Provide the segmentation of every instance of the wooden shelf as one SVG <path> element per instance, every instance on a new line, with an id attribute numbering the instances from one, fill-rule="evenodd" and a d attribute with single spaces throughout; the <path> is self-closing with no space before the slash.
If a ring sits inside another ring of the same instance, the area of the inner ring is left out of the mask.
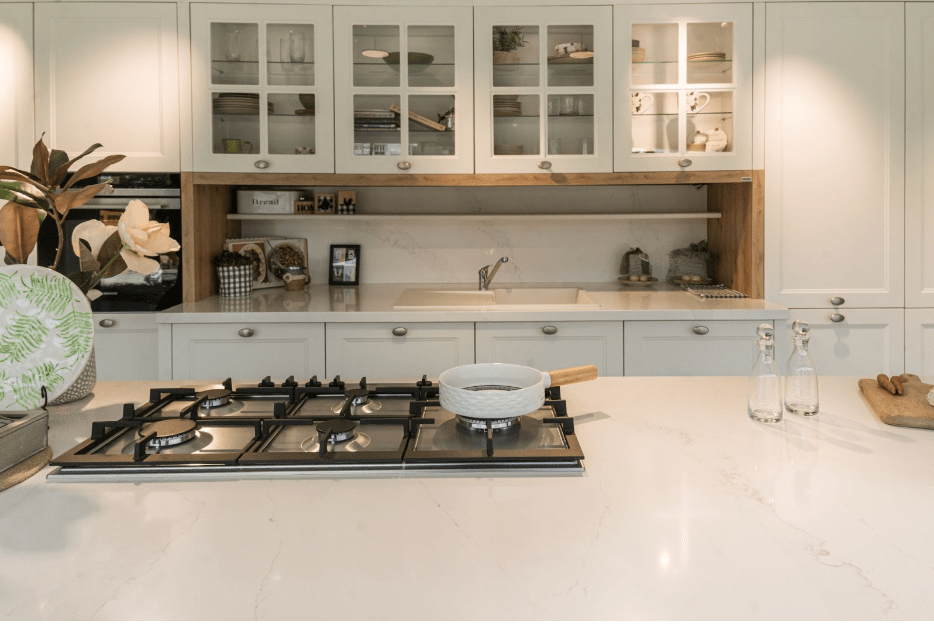
<path id="1" fill-rule="evenodd" d="M 312 214 L 228 214 L 227 219 L 233 221 L 300 220 L 315 220 L 316 224 L 355 222 L 388 222 L 407 219 L 431 219 L 433 223 L 445 221 L 565 221 L 628 220 L 651 220 L 714 219 L 722 217 L 720 212 L 683 212 L 679 213 L 602 213 L 580 214 L 431 214 L 425 213 L 391 214 L 316 215 Z"/>
<path id="2" fill-rule="evenodd" d="M 651 185 L 743 183 L 751 179 L 752 171 L 733 171 L 655 172 L 620 173 L 568 173 L 496 174 L 336 174 L 323 173 L 318 174 L 236 173 L 221 173 L 195 172 L 190 174 L 193 185 L 319 186 L 348 187 L 435 187 L 446 186 L 485 187 L 508 186 L 576 186 Z"/>

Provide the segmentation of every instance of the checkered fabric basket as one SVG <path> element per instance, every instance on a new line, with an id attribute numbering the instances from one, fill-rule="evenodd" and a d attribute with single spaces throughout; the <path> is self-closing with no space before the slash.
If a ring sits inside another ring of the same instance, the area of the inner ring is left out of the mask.
<path id="1" fill-rule="evenodd" d="M 219 293 L 221 297 L 241 297 L 250 296 L 252 292 L 253 266 L 249 265 L 243 266 L 231 266 L 217 267 L 219 283 Z"/>

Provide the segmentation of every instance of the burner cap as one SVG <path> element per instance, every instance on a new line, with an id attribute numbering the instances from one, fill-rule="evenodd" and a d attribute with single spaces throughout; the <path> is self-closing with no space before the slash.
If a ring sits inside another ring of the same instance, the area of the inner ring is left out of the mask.
<path id="1" fill-rule="evenodd" d="M 230 401 L 231 391 L 225 388 L 221 388 L 219 389 L 211 389 L 198 393 L 197 398 L 202 399 L 201 406 L 208 408 L 212 408 L 222 406 L 228 404 Z"/>
<path id="2" fill-rule="evenodd" d="M 347 419 L 333 419 L 317 423 L 316 428 L 318 432 L 327 436 L 327 440 L 332 443 L 344 441 L 354 437 L 354 429 L 356 425 L 354 421 Z"/>
<path id="3" fill-rule="evenodd" d="M 509 429 L 519 424 L 520 416 L 497 419 L 491 419 L 475 418 L 459 415 L 455 415 L 455 419 L 458 424 L 471 430 L 486 431 L 488 426 L 495 431 Z"/>
<path id="4" fill-rule="evenodd" d="M 139 439 L 145 438 L 151 434 L 155 433 L 155 437 L 148 442 L 148 446 L 152 448 L 161 448 L 179 445 L 195 437 L 196 433 L 196 424 L 192 420 L 180 418 L 173 418 L 147 423 L 141 426 L 138 433 Z"/>

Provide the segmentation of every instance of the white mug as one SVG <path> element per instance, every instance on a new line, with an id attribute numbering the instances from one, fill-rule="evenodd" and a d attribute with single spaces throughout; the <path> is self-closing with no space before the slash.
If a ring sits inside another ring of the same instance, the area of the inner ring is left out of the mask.
<path id="1" fill-rule="evenodd" d="M 710 95 L 704 92 L 689 92 L 686 96 L 686 105 L 689 113 L 700 113 L 707 105 L 710 101 Z M 701 98 L 704 98 L 703 103 L 699 103 Z"/>
<path id="2" fill-rule="evenodd" d="M 634 114 L 640 114 L 645 113 L 648 108 L 650 108 L 655 99 L 651 94 L 633 93 L 631 99 L 631 112 Z"/>

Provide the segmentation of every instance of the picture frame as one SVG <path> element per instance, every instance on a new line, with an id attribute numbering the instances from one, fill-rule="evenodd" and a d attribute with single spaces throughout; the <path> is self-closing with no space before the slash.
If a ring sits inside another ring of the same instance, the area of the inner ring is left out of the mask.
<path id="1" fill-rule="evenodd" d="M 356 196 L 355 191 L 346 190 L 342 190 L 338 192 L 336 205 L 338 214 L 356 214 Z"/>
<path id="2" fill-rule="evenodd" d="M 330 248 L 329 261 L 329 285 L 358 285 L 360 274 L 360 245 L 340 244 L 331 244 Z"/>
<path id="3" fill-rule="evenodd" d="M 315 209 L 315 214 L 336 214 L 336 197 L 334 193 L 317 193 L 314 195 Z"/>

